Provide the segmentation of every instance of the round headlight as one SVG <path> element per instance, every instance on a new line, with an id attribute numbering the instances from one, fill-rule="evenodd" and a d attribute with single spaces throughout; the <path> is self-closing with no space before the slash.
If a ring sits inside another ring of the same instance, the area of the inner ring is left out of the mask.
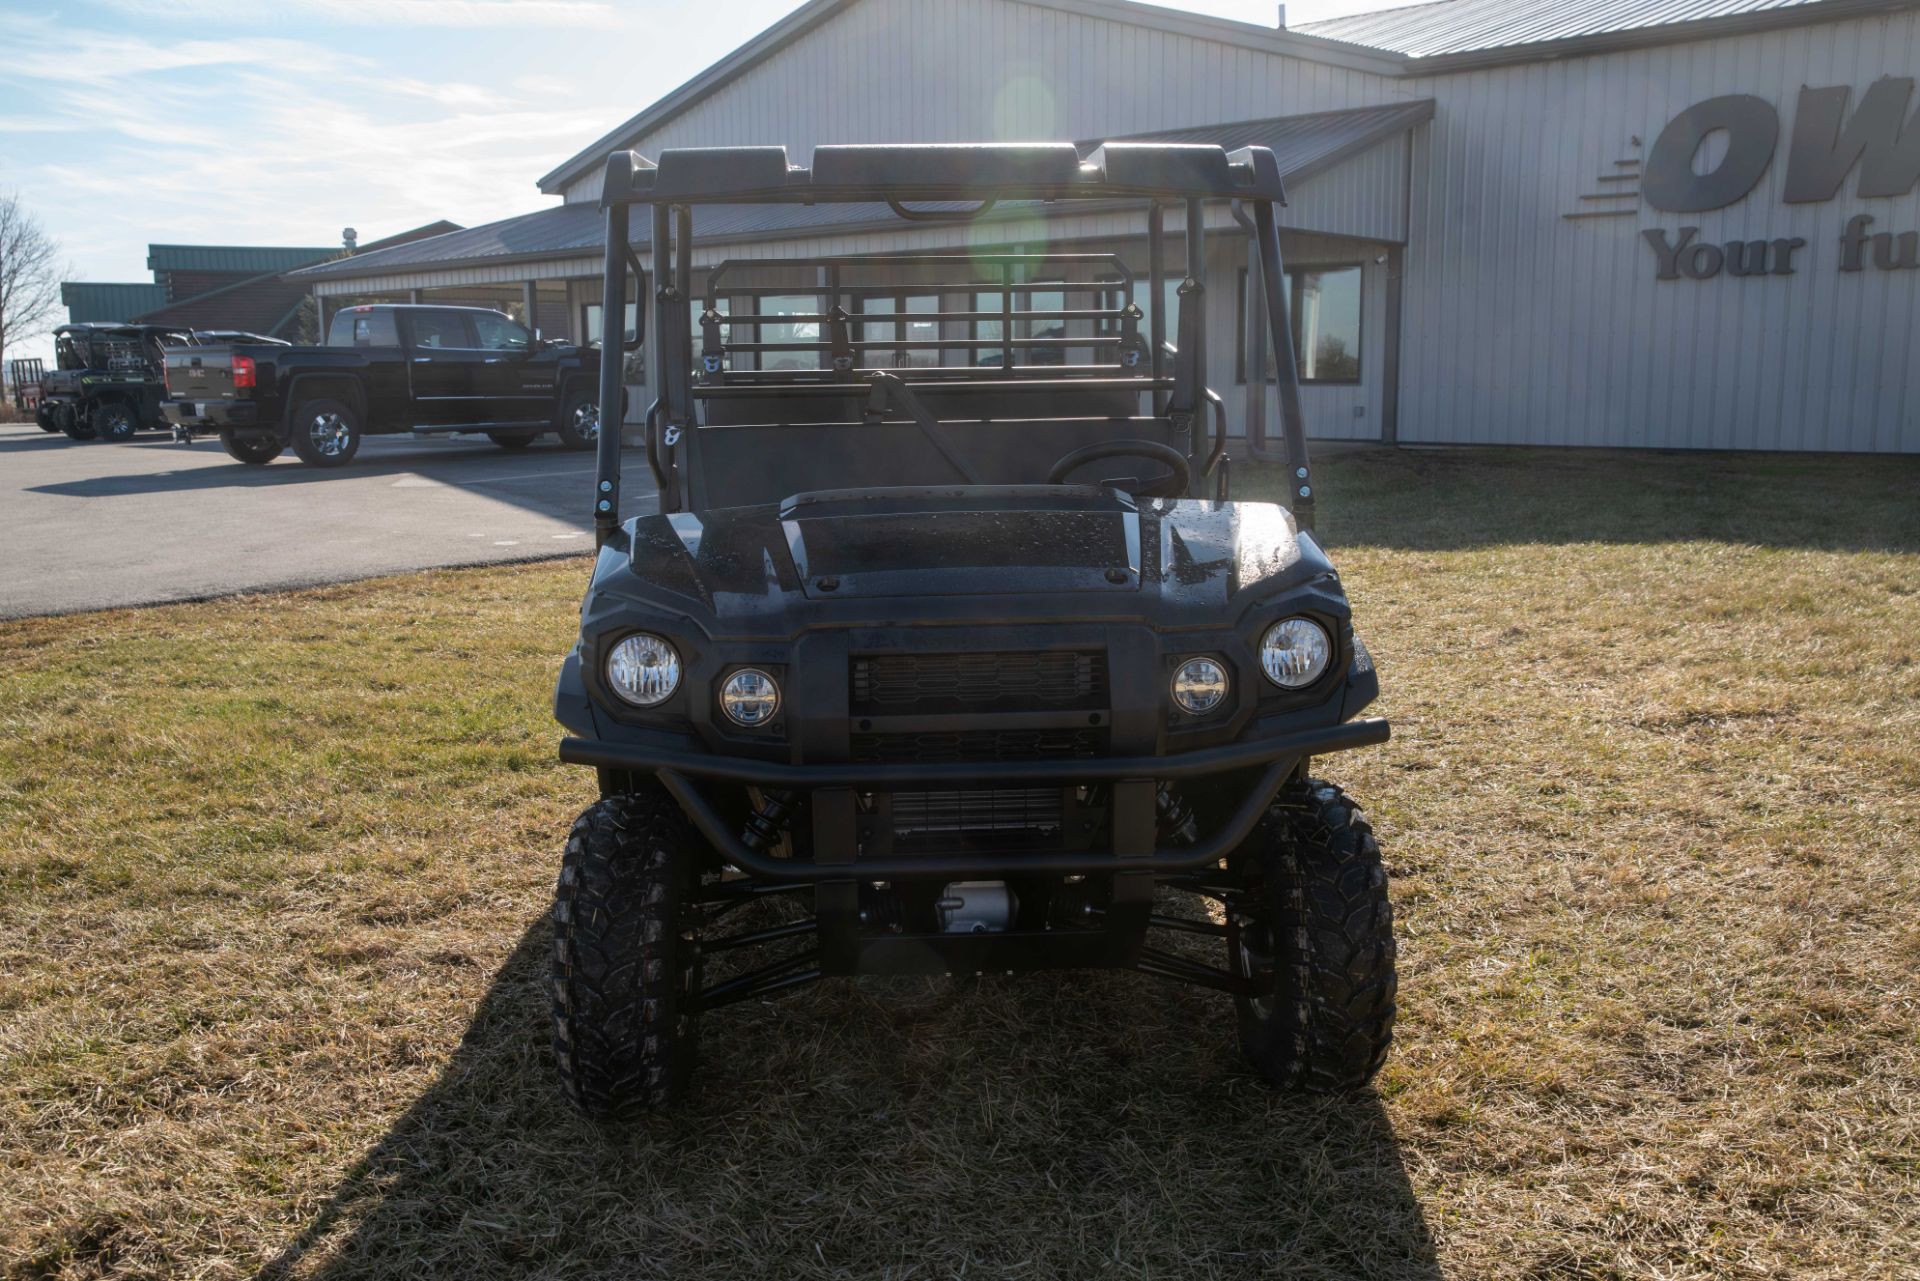
<path id="1" fill-rule="evenodd" d="M 741 726 L 754 727 L 767 723 L 777 712 L 780 702 L 779 688 L 773 678 L 765 672 L 754 669 L 742 669 L 731 674 L 724 683 L 720 695 L 721 707 L 730 719 Z"/>
<path id="2" fill-rule="evenodd" d="M 636 706 L 651 707 L 662 703 L 676 691 L 681 677 L 681 660 L 673 646 L 661 637 L 646 633 L 635 633 L 624 638 L 613 647 L 606 664 L 607 683 L 620 698 Z"/>
<path id="3" fill-rule="evenodd" d="M 1224 666 L 1214 658 L 1201 657 L 1188 660 L 1175 672 L 1171 686 L 1172 699 L 1182 710 L 1195 715 L 1202 715 L 1220 706 L 1228 693 L 1228 677 Z"/>
<path id="4" fill-rule="evenodd" d="M 1332 655 L 1332 643 L 1325 629 L 1310 619 L 1296 616 L 1277 623 L 1266 632 L 1261 645 L 1261 663 L 1267 678 L 1282 688 L 1297 689 L 1310 685 L 1326 671 Z"/>

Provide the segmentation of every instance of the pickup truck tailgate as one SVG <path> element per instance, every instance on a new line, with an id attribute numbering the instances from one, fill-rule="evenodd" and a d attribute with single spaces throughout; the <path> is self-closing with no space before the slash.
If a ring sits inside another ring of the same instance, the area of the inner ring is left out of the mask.
<path id="1" fill-rule="evenodd" d="M 172 400 L 228 400 L 236 397 L 232 372 L 232 352 L 224 347 L 170 348 L 165 355 L 167 395 Z M 243 389 L 240 396 L 251 396 L 251 391 Z"/>

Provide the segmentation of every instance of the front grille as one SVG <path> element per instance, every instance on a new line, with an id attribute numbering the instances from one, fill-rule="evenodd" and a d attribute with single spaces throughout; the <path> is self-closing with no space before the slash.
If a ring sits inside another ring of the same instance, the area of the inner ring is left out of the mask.
<path id="1" fill-rule="evenodd" d="M 923 763 L 1020 760 L 1094 757 L 1107 754 L 1108 737 L 1105 729 L 1071 728 L 1063 729 L 1018 729 L 854 734 L 851 745 L 853 760 L 858 763 Z"/>
<path id="2" fill-rule="evenodd" d="M 1107 707 L 1108 687 L 1105 654 L 1097 650 L 1026 653 L 937 653 L 854 657 L 851 672 L 851 706 L 855 714 L 946 713 L 1040 709 L 1091 710 Z"/>
<path id="3" fill-rule="evenodd" d="M 1062 822 L 1062 789 L 1055 788 L 960 790 L 893 793 L 892 798 L 892 826 L 897 838 L 958 833 L 1057 832 Z"/>

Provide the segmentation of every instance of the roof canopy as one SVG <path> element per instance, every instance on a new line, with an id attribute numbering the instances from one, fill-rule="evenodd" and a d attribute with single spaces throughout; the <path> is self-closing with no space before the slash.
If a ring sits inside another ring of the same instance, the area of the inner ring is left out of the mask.
<path id="1" fill-rule="evenodd" d="M 1271 150 L 1255 145 L 1229 153 L 1216 144 L 1110 141 L 1083 159 L 1072 142 L 1019 144 L 824 145 L 814 148 L 811 167 L 790 165 L 784 146 L 669 149 L 654 163 L 628 150 L 608 156 L 602 204 L 673 203 L 831 204 L 888 201 L 953 201 L 1109 199 L 1122 197 L 1286 199 L 1279 166 Z"/>
<path id="2" fill-rule="evenodd" d="M 596 255 L 604 245 L 605 223 L 596 205 L 576 202 L 384 250 L 370 250 L 293 273 L 294 280 L 331 280 Z M 1209 125 L 1130 138 L 1086 140 L 1074 145 L 1078 155 L 1090 160 L 1095 153 L 1135 142 L 1205 142 L 1230 156 L 1247 147 L 1259 147 L 1273 153 L 1282 184 L 1299 184 L 1367 148 L 1400 135 L 1433 117 L 1434 100 L 1423 98 L 1363 108 Z M 710 203 L 704 198 L 695 201 L 701 238 L 709 244 L 725 240 L 760 240 L 835 231 L 898 228 L 902 224 L 886 205 L 870 197 L 857 203 Z M 944 212 L 957 221 L 980 203 L 978 198 L 944 202 L 915 199 L 916 212 Z M 636 249 L 650 250 L 651 226 L 639 218 L 631 231 Z M 1092 194 L 1119 195 L 1110 188 Z"/>

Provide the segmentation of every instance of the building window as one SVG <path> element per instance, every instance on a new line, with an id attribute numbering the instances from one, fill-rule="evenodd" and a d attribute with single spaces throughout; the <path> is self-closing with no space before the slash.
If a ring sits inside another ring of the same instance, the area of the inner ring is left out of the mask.
<path id="1" fill-rule="evenodd" d="M 899 310 L 896 298 L 886 296 L 869 296 L 859 301 L 860 312 L 849 320 L 850 339 L 856 347 L 855 364 L 861 368 L 885 368 L 895 364 L 896 350 L 887 348 L 869 348 L 863 345 L 867 341 L 880 342 L 897 340 L 897 324 L 885 321 L 867 321 L 866 316 L 893 316 Z"/>
<path id="2" fill-rule="evenodd" d="M 582 329 L 585 340 L 583 345 L 598 349 L 602 339 L 601 327 L 603 308 L 601 302 L 583 304 Z M 638 303 L 628 302 L 625 308 L 625 341 L 632 343 L 637 335 Z"/>
<path id="3" fill-rule="evenodd" d="M 893 295 L 868 295 L 859 301 L 860 311 L 849 319 L 850 338 L 856 349 L 856 364 L 861 368 L 936 367 L 943 363 L 940 343 L 942 333 L 940 296 L 902 293 Z M 875 347 L 867 344 L 905 342 L 918 345 L 910 347 Z"/>
<path id="4" fill-rule="evenodd" d="M 1059 318 L 1039 319 L 1018 316 L 1013 323 L 1014 361 L 1029 366 L 1058 366 L 1068 364 L 1068 349 L 1060 343 L 1068 337 L 1067 322 Z M 974 310 L 981 313 L 1000 310 L 1009 291 L 1012 312 L 1060 312 L 1067 309 L 1067 290 L 1058 287 L 1065 281 L 1033 281 L 1004 292 L 998 288 L 974 294 Z M 998 368 L 1004 363 L 1003 320 L 979 320 L 972 322 L 972 365 Z M 1025 346 L 1023 340 L 1046 339 L 1044 346 Z"/>
<path id="5" fill-rule="evenodd" d="M 1067 365 L 1067 350 L 1058 344 L 1068 337 L 1066 320 L 1060 319 L 1026 319 L 1017 324 L 1016 336 L 1043 340 L 1049 345 L 1026 348 L 1026 364 L 1037 366 Z M 1025 291 L 1022 310 L 1056 313 L 1066 310 L 1067 294 L 1063 289 L 1036 289 Z"/>
<path id="6" fill-rule="evenodd" d="M 823 367 L 822 353 L 817 346 L 822 340 L 820 324 L 815 320 L 758 325 L 759 341 L 768 344 L 807 344 L 802 350 L 762 351 L 756 368 L 765 371 L 817 370 Z M 814 295 L 785 295 L 761 298 L 758 314 L 766 317 L 820 315 L 821 299 Z"/>
<path id="7" fill-rule="evenodd" d="M 977 320 L 972 323 L 972 339 L 977 345 L 971 351 L 971 364 L 978 366 L 998 367 L 1004 363 L 1005 356 L 1001 346 L 1003 335 L 1003 322 L 999 320 Z M 973 300 L 973 310 L 977 312 L 990 312 L 1002 310 L 1005 296 L 1000 290 L 975 293 Z"/>
<path id="8" fill-rule="evenodd" d="M 906 350 L 903 364 L 914 367 L 936 367 L 942 364 L 942 351 L 938 345 L 942 337 L 940 321 L 937 317 L 941 310 L 939 295 L 908 295 L 901 300 L 901 311 L 909 317 L 900 326 L 900 339 L 921 345 Z M 914 315 L 931 316 L 934 319 L 911 319 Z"/>
<path id="9" fill-rule="evenodd" d="M 1362 269 L 1359 264 L 1292 266 L 1283 275 L 1302 384 L 1357 384 L 1361 379 L 1362 335 Z M 1247 271 L 1240 270 L 1240 337 L 1238 346 L 1237 381 L 1246 382 L 1250 359 L 1251 311 Z M 1267 382 L 1276 381 L 1269 354 Z"/>

